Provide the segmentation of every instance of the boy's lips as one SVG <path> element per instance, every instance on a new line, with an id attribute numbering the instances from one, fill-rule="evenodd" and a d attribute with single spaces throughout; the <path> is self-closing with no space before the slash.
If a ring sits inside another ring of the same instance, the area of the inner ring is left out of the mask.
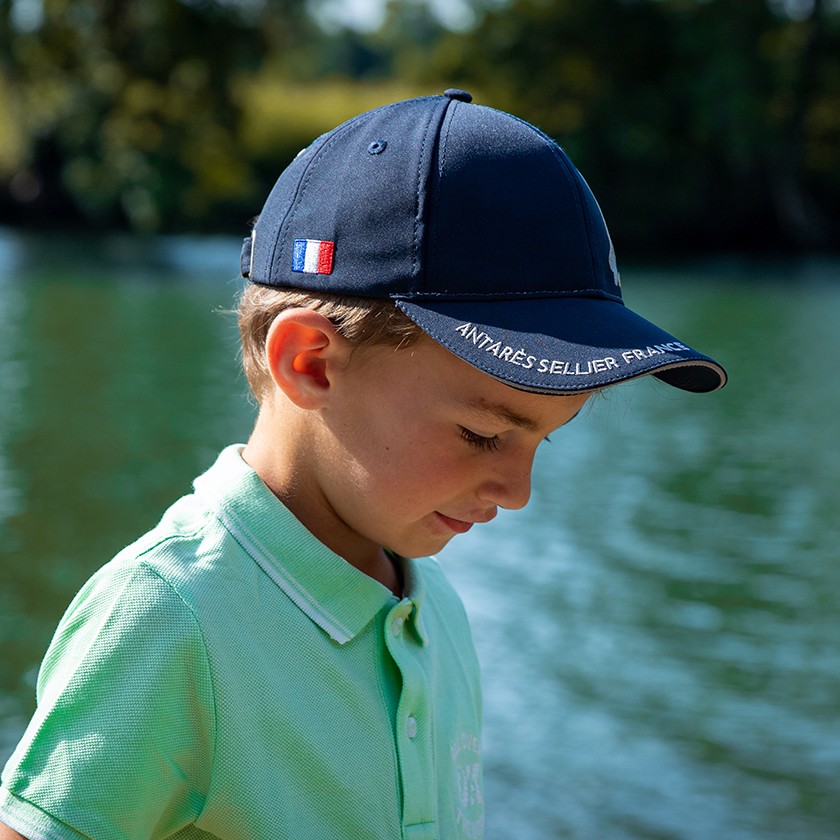
<path id="1" fill-rule="evenodd" d="M 456 519 L 445 515 L 436 510 L 436 514 L 448 528 L 456 533 L 466 533 L 475 524 L 488 521 L 494 517 L 495 513 L 485 517 L 468 521 Z"/>

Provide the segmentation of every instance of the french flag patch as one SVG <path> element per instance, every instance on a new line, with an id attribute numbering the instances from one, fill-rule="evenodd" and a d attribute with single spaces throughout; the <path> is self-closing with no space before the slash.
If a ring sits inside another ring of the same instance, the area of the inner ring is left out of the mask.
<path id="1" fill-rule="evenodd" d="M 331 241 L 304 239 L 295 239 L 292 260 L 292 270 L 296 272 L 315 274 L 331 274 L 333 269 L 333 260 L 335 243 Z"/>

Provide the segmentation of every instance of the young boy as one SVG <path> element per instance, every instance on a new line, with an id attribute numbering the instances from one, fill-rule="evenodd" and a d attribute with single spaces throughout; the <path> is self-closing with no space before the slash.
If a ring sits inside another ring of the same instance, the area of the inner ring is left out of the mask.
<path id="1" fill-rule="evenodd" d="M 503 508 L 520 508 L 528 502 L 532 461 L 541 440 L 574 417 L 595 390 L 648 373 L 685 390 L 708 391 L 724 386 L 722 367 L 625 308 L 612 247 L 598 204 L 565 153 L 535 128 L 509 115 L 477 105 L 461 90 L 442 95 L 401 102 L 361 115 L 315 141 L 283 172 L 242 252 L 242 274 L 251 280 L 239 306 L 244 365 L 261 408 L 248 445 L 229 447 L 151 532 L 123 551 L 85 585 L 63 618 L 39 672 L 37 713 L 1 777 L 0 837 L 53 838 L 387 839 L 476 838 L 483 836 L 479 671 L 462 605 L 429 555 Z"/>

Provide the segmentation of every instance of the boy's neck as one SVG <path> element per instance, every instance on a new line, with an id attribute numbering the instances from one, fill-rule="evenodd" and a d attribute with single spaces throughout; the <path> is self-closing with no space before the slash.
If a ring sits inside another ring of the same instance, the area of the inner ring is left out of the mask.
<path id="1" fill-rule="evenodd" d="M 403 582 L 399 562 L 380 546 L 373 544 L 344 524 L 321 493 L 303 454 L 305 448 L 298 445 L 294 427 L 286 426 L 283 434 L 277 435 L 278 426 L 261 412 L 253 433 L 241 455 L 272 492 L 287 508 L 317 539 L 356 568 L 382 584 L 398 597 L 402 597 Z"/>

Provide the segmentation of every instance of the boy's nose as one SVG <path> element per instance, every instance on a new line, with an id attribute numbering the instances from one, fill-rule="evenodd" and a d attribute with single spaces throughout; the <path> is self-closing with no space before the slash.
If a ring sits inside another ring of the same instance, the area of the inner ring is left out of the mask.
<path id="1" fill-rule="evenodd" d="M 507 469 L 498 471 L 486 480 L 479 493 L 481 500 L 499 507 L 507 509 L 522 509 L 530 499 L 531 491 L 531 478 L 532 458 L 526 463 L 511 465 Z"/>

